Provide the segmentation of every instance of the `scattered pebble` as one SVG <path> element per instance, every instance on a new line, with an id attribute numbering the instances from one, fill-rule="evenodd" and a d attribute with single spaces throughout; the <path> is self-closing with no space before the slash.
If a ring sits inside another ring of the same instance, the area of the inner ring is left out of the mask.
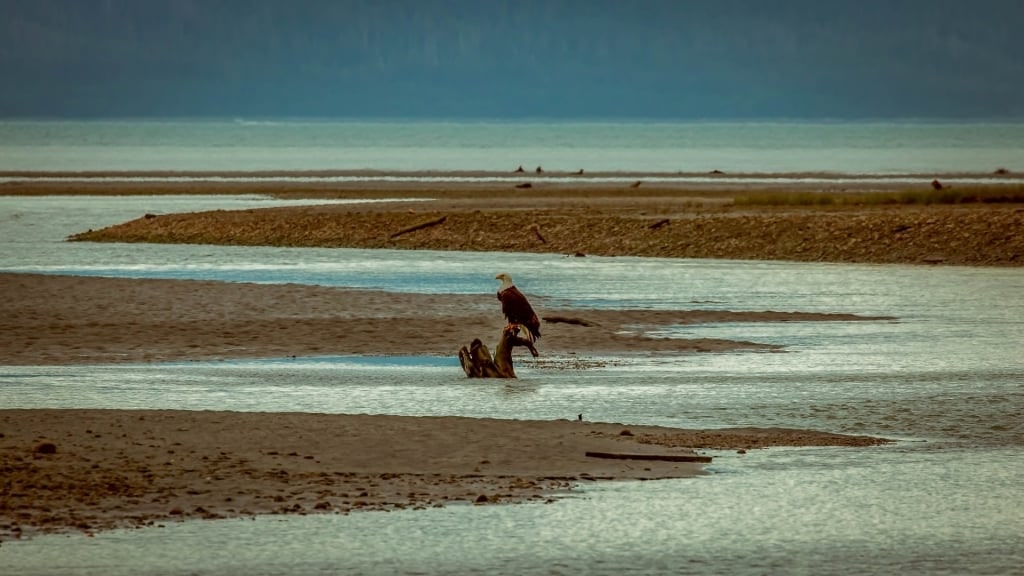
<path id="1" fill-rule="evenodd" d="M 43 442 L 34 447 L 34 452 L 38 454 L 55 454 L 58 448 L 51 442 Z"/>

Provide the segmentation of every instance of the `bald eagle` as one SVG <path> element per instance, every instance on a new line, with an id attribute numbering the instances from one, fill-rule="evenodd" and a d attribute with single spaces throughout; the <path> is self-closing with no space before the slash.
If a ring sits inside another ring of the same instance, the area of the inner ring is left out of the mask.
<path id="1" fill-rule="evenodd" d="M 510 276 L 506 273 L 498 273 L 494 279 L 503 281 L 497 292 L 497 297 L 501 303 L 503 313 L 510 325 L 519 324 L 525 327 L 528 333 L 526 339 L 532 343 L 540 337 L 540 321 L 525 295 L 514 285 Z"/>

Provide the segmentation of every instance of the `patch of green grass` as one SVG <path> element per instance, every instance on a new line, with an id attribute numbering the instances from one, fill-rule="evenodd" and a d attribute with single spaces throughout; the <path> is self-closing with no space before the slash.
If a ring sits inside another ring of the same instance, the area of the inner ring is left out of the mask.
<path id="1" fill-rule="evenodd" d="M 820 192 L 802 191 L 798 192 L 764 191 L 740 194 L 734 197 L 733 202 L 734 206 L 840 206 L 863 205 L 921 205 L 944 204 L 1001 203 L 1024 203 L 1024 185 L 1011 185 L 1009 186 L 979 186 L 949 187 L 938 190 L 913 190 L 872 192 L 868 191 L 838 192 Z"/>

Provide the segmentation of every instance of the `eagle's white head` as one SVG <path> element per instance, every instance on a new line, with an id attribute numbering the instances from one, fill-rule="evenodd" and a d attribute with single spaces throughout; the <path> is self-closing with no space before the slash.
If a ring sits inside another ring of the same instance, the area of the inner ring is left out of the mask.
<path id="1" fill-rule="evenodd" d="M 499 290 L 504 290 L 513 286 L 513 282 L 510 275 L 504 272 L 503 272 L 496 275 L 494 279 L 501 280 L 502 283 Z"/>

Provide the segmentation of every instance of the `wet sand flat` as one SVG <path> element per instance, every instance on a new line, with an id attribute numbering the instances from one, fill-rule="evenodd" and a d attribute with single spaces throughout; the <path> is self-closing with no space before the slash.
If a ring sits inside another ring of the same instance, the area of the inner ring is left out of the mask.
<path id="1" fill-rule="evenodd" d="M 141 527 L 188 519 L 211 519 L 269 514 L 345 514 L 357 511 L 419 509 L 457 503 L 481 505 L 535 501 L 547 502 L 584 481 L 683 478 L 701 474 L 701 463 L 654 460 L 630 460 L 587 457 L 587 452 L 694 456 L 697 449 L 752 449 L 773 446 L 871 446 L 885 441 L 874 438 L 785 429 L 735 429 L 704 431 L 573 421 L 522 421 L 463 418 L 194 411 L 77 410 L 0 410 L 0 468 L 3 472 L 0 500 L 0 541 L 53 532 L 78 531 L 87 533 L 118 527 Z"/>
<path id="2" fill-rule="evenodd" d="M 273 514 L 342 513 L 475 503 L 546 501 L 580 483 L 599 479 L 676 478 L 700 474 L 700 463 L 596 459 L 584 455 L 588 451 L 687 455 L 700 448 L 747 449 L 772 446 L 871 445 L 882 440 L 797 430 L 681 430 L 569 421 L 525 422 L 462 418 L 121 410 L 0 410 L 0 467 L 4 477 L 0 502 L 0 540 L 68 530 L 91 532 L 115 527 L 156 525 L 168 521 Z M 494 296 L 416 295 L 298 285 L 264 285 L 201 281 L 99 278 L 0 273 L 0 361 L 4 364 L 84 364 L 328 354 L 452 354 L 472 337 L 496 335 L 503 325 Z M 744 349 L 773 349 L 774 344 L 711 340 L 663 340 L 618 334 L 622 325 L 738 321 L 873 321 L 878 319 L 840 314 L 708 311 L 544 310 L 590 321 L 591 326 L 561 322 L 544 324 L 544 354 L 559 362 L 559 355 L 635 352 L 673 354 Z"/>
<path id="3" fill-rule="evenodd" d="M 270 285 L 187 280 L 131 279 L 0 273 L 0 362 L 9 365 L 82 364 L 360 354 L 456 356 L 459 348 L 478 338 L 493 347 L 505 322 L 495 295 L 427 295 L 300 285 Z M 542 321 L 545 357 L 633 353 L 691 353 L 736 350 L 771 350 L 779 347 L 771 343 L 712 339 L 668 339 L 647 337 L 635 327 L 655 328 L 666 325 L 717 322 L 838 321 L 876 321 L 885 319 L 847 314 L 681 310 L 592 310 L 550 309 L 538 298 L 533 302 L 542 318 L 568 321 Z"/>

